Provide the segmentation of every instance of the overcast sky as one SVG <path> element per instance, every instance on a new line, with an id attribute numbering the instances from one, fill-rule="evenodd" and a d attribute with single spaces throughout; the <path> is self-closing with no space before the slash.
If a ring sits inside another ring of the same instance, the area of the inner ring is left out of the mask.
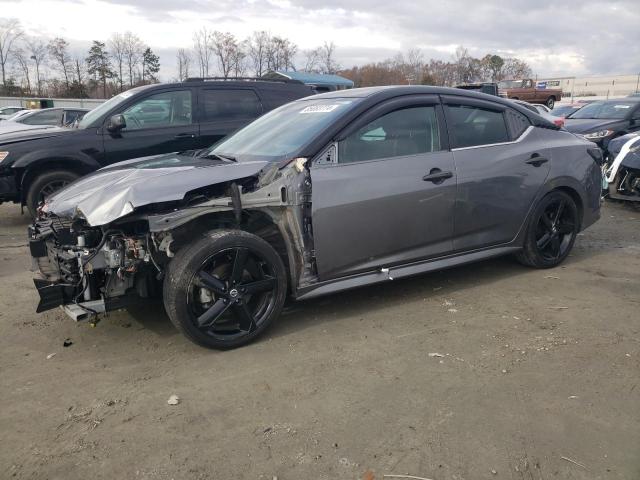
<path id="1" fill-rule="evenodd" d="M 338 62 L 346 67 L 384 59 L 411 48 L 421 48 L 426 58 L 450 59 L 457 45 L 465 45 L 474 57 L 490 53 L 523 58 L 540 76 L 598 74 L 636 74 L 640 72 L 640 0 L 601 1 L 589 0 L 453 0 L 92 0 L 0 0 L 0 16 L 19 18 L 28 34 L 52 37 L 61 36 L 82 49 L 93 39 L 105 40 L 115 31 L 133 31 L 161 56 L 161 77 L 174 75 L 176 48 L 191 48 L 193 32 L 202 26 L 232 33 L 242 39 L 255 30 L 263 30 L 291 39 L 302 50 L 313 48 L 326 40 L 336 43 Z"/>

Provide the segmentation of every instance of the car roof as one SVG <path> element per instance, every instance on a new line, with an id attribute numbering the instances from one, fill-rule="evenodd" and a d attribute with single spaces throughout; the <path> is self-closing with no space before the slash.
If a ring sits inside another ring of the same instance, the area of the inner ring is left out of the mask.
<path id="1" fill-rule="evenodd" d="M 418 85 L 404 86 L 391 86 L 367 87 L 335 91 L 311 96 L 295 100 L 298 102 L 312 101 L 320 99 L 345 98 L 357 98 L 366 99 L 368 103 L 375 103 L 399 96 L 420 94 L 445 95 L 461 97 L 495 103 L 514 109 L 525 115 L 536 125 L 538 121 L 541 117 L 524 106 L 518 104 L 511 100 L 496 96 L 475 91 L 448 87 L 442 87 Z M 548 122 L 544 119 L 545 123 L 541 126 L 549 127 Z"/>

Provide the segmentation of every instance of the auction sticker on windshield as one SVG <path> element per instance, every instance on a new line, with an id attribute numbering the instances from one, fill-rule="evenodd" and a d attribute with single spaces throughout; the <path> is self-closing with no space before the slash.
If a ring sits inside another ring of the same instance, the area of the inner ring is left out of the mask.
<path id="1" fill-rule="evenodd" d="M 341 105 L 335 104 L 331 104 L 333 105 L 313 105 L 305 107 L 300 113 L 326 113 L 331 112 L 340 106 Z"/>

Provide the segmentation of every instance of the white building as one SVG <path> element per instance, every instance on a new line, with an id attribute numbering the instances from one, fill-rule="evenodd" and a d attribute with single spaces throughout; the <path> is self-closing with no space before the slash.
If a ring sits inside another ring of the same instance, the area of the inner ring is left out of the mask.
<path id="1" fill-rule="evenodd" d="M 632 75 L 586 76 L 582 77 L 572 76 L 548 78 L 539 78 L 537 82 L 546 82 L 548 88 L 561 88 L 563 92 L 563 100 L 578 99 L 600 99 L 625 97 L 632 93 L 640 90 L 640 73 Z"/>

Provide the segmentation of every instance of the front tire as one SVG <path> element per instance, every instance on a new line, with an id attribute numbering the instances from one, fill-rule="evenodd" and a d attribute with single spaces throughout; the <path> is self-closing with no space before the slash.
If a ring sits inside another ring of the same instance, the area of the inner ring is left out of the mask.
<path id="1" fill-rule="evenodd" d="M 34 178 L 28 189 L 26 199 L 26 205 L 32 217 L 36 218 L 38 205 L 52 194 L 63 188 L 77 179 L 79 175 L 73 172 L 66 170 L 55 170 L 49 172 L 43 173 Z"/>
<path id="2" fill-rule="evenodd" d="M 271 245 L 259 237 L 241 230 L 215 230 L 183 247 L 172 260 L 164 280 L 163 293 L 165 308 L 172 323 L 190 340 L 204 347 L 218 349 L 230 349 L 249 343 L 264 332 L 279 315 L 286 299 L 287 287 L 287 274 L 281 258 Z"/>
<path id="3" fill-rule="evenodd" d="M 516 256 L 520 263 L 535 268 L 552 268 L 563 262 L 569 254 L 572 248 L 579 230 L 579 220 L 578 209 L 573 198 L 564 192 L 558 190 L 548 193 L 537 205 L 531 217 L 528 225 L 523 250 Z"/>

